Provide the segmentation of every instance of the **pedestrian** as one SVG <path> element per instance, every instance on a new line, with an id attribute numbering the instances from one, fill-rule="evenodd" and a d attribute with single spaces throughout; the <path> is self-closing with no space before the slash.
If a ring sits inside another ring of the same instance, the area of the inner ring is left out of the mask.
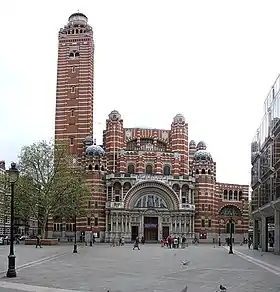
<path id="1" fill-rule="evenodd" d="M 36 240 L 36 249 L 39 245 L 40 248 L 42 248 L 41 243 L 41 239 L 40 235 L 37 235 Z"/>
<path id="2" fill-rule="evenodd" d="M 133 250 L 136 248 L 138 248 L 138 250 L 140 250 L 139 245 L 139 239 L 140 238 L 136 237 L 136 241 L 135 239 Z"/>

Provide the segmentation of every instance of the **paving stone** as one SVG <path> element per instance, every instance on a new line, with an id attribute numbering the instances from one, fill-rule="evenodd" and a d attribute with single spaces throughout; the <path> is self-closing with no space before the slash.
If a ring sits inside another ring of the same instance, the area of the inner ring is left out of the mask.
<path id="1" fill-rule="evenodd" d="M 79 248 L 79 254 L 72 254 L 72 248 L 60 247 L 59 252 L 65 251 L 67 254 L 56 259 L 46 262 L 34 267 L 30 267 L 20 270 L 17 278 L 7 280 L 13 282 L 48 287 L 100 292 L 109 291 L 117 291 L 128 292 L 135 291 L 139 292 L 146 291 L 166 291 L 181 292 L 186 285 L 188 285 L 188 292 L 208 291 L 213 292 L 217 291 L 219 284 L 226 286 L 229 292 L 271 292 L 280 291 L 280 280 L 278 276 L 236 255 L 229 255 L 225 249 L 206 245 L 192 246 L 185 249 L 171 250 L 155 245 L 149 245 L 141 246 L 141 250 L 133 251 L 131 245 L 113 248 L 105 245 L 96 245 L 92 247 Z M 189 260 L 190 264 L 186 266 L 181 265 L 183 260 Z"/>

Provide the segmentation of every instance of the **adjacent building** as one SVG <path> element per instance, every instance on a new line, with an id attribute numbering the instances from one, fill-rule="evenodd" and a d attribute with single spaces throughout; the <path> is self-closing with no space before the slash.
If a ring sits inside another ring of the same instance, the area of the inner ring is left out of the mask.
<path id="1" fill-rule="evenodd" d="M 280 77 L 278 76 L 270 91 L 264 103 L 264 114 L 260 125 L 257 130 L 251 145 L 251 161 L 252 165 L 251 176 L 252 198 L 252 214 L 254 221 L 253 233 L 254 243 L 254 249 L 261 245 L 262 251 L 267 251 L 269 247 L 274 247 L 274 252 L 280 254 L 280 177 L 280 94 Z"/>
<path id="2" fill-rule="evenodd" d="M 229 218 L 233 218 L 233 229 L 235 241 L 239 241 L 248 236 L 248 185 L 220 183 L 216 181 L 216 164 L 204 142 L 189 141 L 188 124 L 182 114 L 177 114 L 171 121 L 169 129 L 126 128 L 123 118 L 117 110 L 113 110 L 108 116 L 103 134 L 103 143 L 99 146 L 93 141 L 93 60 L 94 56 L 93 33 L 86 16 L 79 12 L 71 15 L 66 25 L 59 33 L 57 92 L 55 126 L 55 140 L 68 141 L 69 151 L 73 158 L 73 162 L 84 166 L 87 176 L 87 182 L 91 190 L 91 195 L 85 205 L 88 215 L 77 220 L 77 230 L 81 237 L 89 238 L 94 233 L 99 240 L 108 242 L 123 237 L 128 241 L 134 240 L 137 236 L 144 236 L 147 241 L 157 241 L 169 235 L 192 238 L 197 237 L 204 241 L 216 241 L 220 235 L 223 241 L 230 234 Z M 73 223 L 57 221 L 53 218 L 48 224 L 48 236 L 73 239 Z"/>

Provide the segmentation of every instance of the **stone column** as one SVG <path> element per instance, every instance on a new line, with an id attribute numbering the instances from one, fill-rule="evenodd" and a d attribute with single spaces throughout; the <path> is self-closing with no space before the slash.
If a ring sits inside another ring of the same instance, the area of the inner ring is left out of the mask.
<path id="1" fill-rule="evenodd" d="M 187 203 L 192 204 L 192 191 L 190 188 L 189 191 L 188 198 L 189 196 L 188 201 L 189 202 Z"/>
<path id="2" fill-rule="evenodd" d="M 112 213 L 110 213 L 110 220 L 111 224 L 110 235 L 110 242 L 112 240 L 113 232 L 113 220 Z"/>
<path id="3" fill-rule="evenodd" d="M 194 191 L 195 190 L 191 189 L 192 203 L 193 205 L 195 201 L 194 198 Z"/>
<path id="4" fill-rule="evenodd" d="M 159 242 L 162 238 L 162 219 L 160 215 L 158 218 L 158 240 Z"/>
<path id="5" fill-rule="evenodd" d="M 267 218 L 264 216 L 262 216 L 261 221 L 261 248 L 263 252 L 267 252 L 268 250 L 268 229 Z"/>
<path id="6" fill-rule="evenodd" d="M 109 190 L 107 185 L 106 187 L 106 201 L 108 201 L 109 197 Z"/>
<path id="7" fill-rule="evenodd" d="M 111 201 L 114 201 L 114 189 L 112 185 L 111 192 Z"/>
<path id="8" fill-rule="evenodd" d="M 121 237 L 123 234 L 122 234 L 124 231 L 124 220 L 123 216 L 125 215 L 121 214 L 121 231 L 120 229 L 121 233 Z"/>
<path id="9" fill-rule="evenodd" d="M 123 184 L 121 187 L 121 200 L 123 203 Z"/>
<path id="10" fill-rule="evenodd" d="M 181 205 L 182 201 L 182 187 L 180 184 L 179 197 L 179 202 Z"/>
<path id="11" fill-rule="evenodd" d="M 274 253 L 276 254 L 280 254 L 280 212 L 279 210 L 275 210 L 274 217 L 275 230 L 274 233 Z"/>
<path id="12" fill-rule="evenodd" d="M 258 240 L 259 226 L 259 222 L 258 220 L 254 220 L 253 225 L 253 249 L 259 250 L 258 249 L 258 243 L 259 245 Z"/>

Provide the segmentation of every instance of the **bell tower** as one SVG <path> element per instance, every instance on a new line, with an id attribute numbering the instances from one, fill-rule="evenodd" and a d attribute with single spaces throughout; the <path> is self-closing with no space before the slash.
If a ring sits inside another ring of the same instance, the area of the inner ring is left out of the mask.
<path id="1" fill-rule="evenodd" d="M 58 37 L 58 53 L 57 76 L 56 102 L 55 123 L 55 141 L 61 141 L 66 142 L 69 146 L 69 153 L 75 155 L 82 155 L 84 148 L 84 137 L 93 137 L 93 81 L 94 77 L 93 68 L 94 48 L 92 27 L 88 25 L 88 18 L 82 13 L 78 12 L 73 14 L 69 17 L 67 25 L 60 29 Z"/>

